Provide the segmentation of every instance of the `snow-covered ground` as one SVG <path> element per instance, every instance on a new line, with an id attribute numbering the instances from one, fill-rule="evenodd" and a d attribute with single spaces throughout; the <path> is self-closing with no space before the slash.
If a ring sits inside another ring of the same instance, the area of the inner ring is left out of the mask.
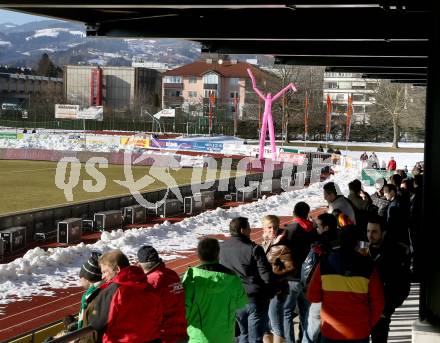
<path id="1" fill-rule="evenodd" d="M 80 131 L 67 133 L 62 131 L 54 133 L 54 131 L 40 131 L 36 134 L 24 134 L 22 139 L 0 139 L 0 148 L 22 148 L 45 149 L 71 151 L 81 151 L 85 149 L 84 143 L 84 133 Z M 87 134 L 86 136 L 88 140 L 86 148 L 88 151 L 101 152 L 116 152 L 120 150 L 119 136 L 107 136 L 103 135 Z M 385 161 L 387 164 L 391 157 L 394 157 L 397 163 L 397 168 L 402 169 L 406 166 L 410 171 L 415 163 L 424 159 L 423 153 L 406 153 L 384 152 L 376 152 L 380 162 Z M 243 144 L 244 140 L 231 136 L 216 136 L 212 137 L 202 136 L 191 136 L 187 137 L 180 137 L 176 139 L 188 141 L 209 141 L 215 143 L 230 143 L 239 145 Z M 182 157 L 182 166 L 203 166 L 203 157 Z M 295 146 L 289 146 L 289 148 L 296 148 L 302 151 L 316 151 L 316 147 L 306 147 L 303 142 Z M 358 159 L 363 152 L 358 151 L 348 151 L 348 156 Z M 419 147 L 420 143 L 406 143 Z M 164 151 L 159 154 L 171 154 Z M 252 146 L 249 141 L 248 147 Z M 345 150 L 341 152 L 345 155 Z M 365 143 L 368 144 L 376 144 L 374 143 Z M 370 150 L 367 154 L 371 154 Z M 9 132 L 16 132 L 14 130 Z"/>
<path id="2" fill-rule="evenodd" d="M 298 201 L 305 201 L 314 209 L 325 205 L 322 193 L 323 183 L 316 183 L 302 190 L 291 191 L 259 200 L 253 203 L 241 205 L 237 207 L 226 210 L 218 208 L 184 220 L 176 224 L 166 223 L 147 229 L 132 229 L 125 231 L 104 232 L 100 240 L 94 244 L 86 245 L 82 243 L 75 246 L 63 248 L 52 248 L 47 251 L 37 248 L 28 251 L 23 257 L 7 264 L 0 265 L 0 304 L 6 304 L 21 299 L 27 299 L 36 295 L 52 295 L 46 288 L 66 288 L 78 285 L 78 273 L 83 262 L 88 258 L 91 251 L 95 250 L 103 252 L 112 249 L 120 249 L 132 259 L 141 245 L 148 244 L 152 245 L 158 249 L 165 260 L 183 257 L 181 253 L 195 248 L 200 237 L 209 234 L 223 234 L 228 235 L 228 224 L 231 219 L 238 216 L 248 217 L 252 227 L 261 227 L 260 220 L 264 215 L 271 214 L 288 216 L 292 214 L 293 208 Z M 339 186 L 342 193 L 348 194 L 348 182 L 359 176 L 359 170 L 352 169 L 347 171 L 341 170 L 332 178 Z"/>
<path id="3" fill-rule="evenodd" d="M 397 169 L 403 169 L 407 167 L 410 172 L 415 164 L 420 161 L 424 161 L 424 157 L 423 153 L 405 153 L 383 152 L 375 152 L 378 158 L 381 165 L 383 160 L 387 166 L 389 160 L 393 157 L 396 161 Z M 348 151 L 347 155 L 355 159 L 359 159 L 362 152 L 356 151 Z M 345 154 L 345 150 L 341 153 Z M 370 152 L 368 155 L 372 154 Z"/>

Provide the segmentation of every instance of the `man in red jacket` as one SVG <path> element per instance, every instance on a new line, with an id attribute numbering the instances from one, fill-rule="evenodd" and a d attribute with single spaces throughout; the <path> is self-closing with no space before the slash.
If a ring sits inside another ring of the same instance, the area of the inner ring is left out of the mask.
<path id="1" fill-rule="evenodd" d="M 395 171 L 396 169 L 396 160 L 395 162 L 394 157 L 391 157 L 390 161 L 388 163 L 387 170 L 390 171 Z"/>
<path id="2" fill-rule="evenodd" d="M 174 343 L 187 342 L 187 336 L 186 331 L 187 327 L 187 323 L 185 315 L 185 298 L 183 286 L 177 273 L 170 269 L 165 267 L 165 264 L 159 256 L 157 251 L 151 246 L 142 246 L 137 253 L 139 264 L 146 274 L 149 284 L 153 286 L 158 292 L 160 296 L 164 312 L 163 320 L 160 327 L 163 343 Z"/>
<path id="3" fill-rule="evenodd" d="M 356 226 L 347 227 L 340 232 L 340 248 L 332 250 L 329 254 L 322 256 L 310 282 L 308 293 L 308 300 L 315 303 L 322 302 L 321 313 L 321 330 L 322 338 L 321 342 L 326 343 L 343 341 L 361 343 L 368 343 L 370 334 L 372 329 L 380 319 L 384 306 L 384 298 L 383 287 L 378 272 L 375 268 L 371 259 L 356 252 L 357 239 Z"/>
<path id="4" fill-rule="evenodd" d="M 106 282 L 101 286 L 101 290 L 96 300 L 95 306 L 90 319 L 90 324 L 102 337 L 102 343 L 128 342 L 133 343 L 161 343 L 160 325 L 162 321 L 163 312 L 159 296 L 152 286 L 148 282 L 142 268 L 130 265 L 128 258 L 119 250 L 113 250 L 104 254 L 99 258 L 99 262 L 103 278 Z"/>

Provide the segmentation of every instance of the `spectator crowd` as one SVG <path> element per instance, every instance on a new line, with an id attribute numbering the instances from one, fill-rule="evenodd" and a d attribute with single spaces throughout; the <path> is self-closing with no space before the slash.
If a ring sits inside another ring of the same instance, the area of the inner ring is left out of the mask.
<path id="1" fill-rule="evenodd" d="M 290 223 L 280 226 L 280 220 L 275 214 L 262 217 L 263 239 L 261 244 L 252 241 L 249 220 L 243 217 L 233 218 L 229 224 L 230 238 L 221 243 L 215 238 L 205 237 L 199 241 L 197 249 L 200 265 L 189 267 L 182 279 L 162 261 L 154 246 L 141 246 L 137 254 L 137 260 L 133 264 L 120 250 L 111 250 L 103 254 L 95 252 L 84 263 L 79 274 L 80 281 L 84 289 L 78 316 L 65 319 L 66 329 L 62 334 L 90 326 L 94 330 L 92 335 L 82 337 L 75 342 L 181 343 L 185 342 L 218 343 L 238 342 L 242 343 L 281 342 L 296 343 L 339 342 L 376 343 L 387 342 L 392 314 L 408 296 L 411 280 L 417 279 L 417 251 L 420 227 L 423 169 L 410 178 L 402 171 L 398 171 L 388 179 L 382 178 L 376 181 L 374 194 L 367 194 L 358 179 L 349 182 L 349 194 L 346 198 L 332 181 L 323 186 L 323 196 L 328 204 L 328 210 L 311 220 L 309 204 L 302 202 L 295 203 Z M 299 324 L 297 331 L 293 320 L 297 315 Z"/>

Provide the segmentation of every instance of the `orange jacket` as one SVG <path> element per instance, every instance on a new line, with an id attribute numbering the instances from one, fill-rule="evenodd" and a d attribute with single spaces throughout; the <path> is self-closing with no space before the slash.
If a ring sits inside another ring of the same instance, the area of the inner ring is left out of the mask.
<path id="1" fill-rule="evenodd" d="M 327 338 L 335 340 L 360 340 L 368 337 L 372 328 L 380 318 L 384 307 L 384 297 L 382 284 L 379 275 L 372 262 L 369 258 L 356 253 L 350 258 L 348 270 L 341 271 L 341 261 L 343 257 L 339 251 L 323 256 L 311 279 L 307 296 L 310 302 L 322 302 L 321 313 L 321 334 Z"/>

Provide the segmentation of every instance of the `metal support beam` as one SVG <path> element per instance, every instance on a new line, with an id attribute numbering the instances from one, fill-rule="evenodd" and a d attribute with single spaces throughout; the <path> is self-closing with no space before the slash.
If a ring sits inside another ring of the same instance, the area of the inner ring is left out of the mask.
<path id="1" fill-rule="evenodd" d="M 415 58 L 371 57 L 321 57 L 305 56 L 301 57 L 295 56 L 297 57 L 277 57 L 275 61 L 276 64 L 306 65 L 325 66 L 343 66 L 360 67 L 358 68 L 367 67 L 406 67 L 404 68 L 413 67 L 427 67 L 427 58 Z"/>
<path id="2" fill-rule="evenodd" d="M 440 239 L 440 231 L 437 226 L 432 224 L 431 219 L 435 218 L 435 214 L 438 210 L 438 195 L 440 191 L 440 184 L 438 177 L 440 170 L 440 117 L 440 55 L 439 51 L 440 45 L 440 25 L 436 18 L 440 13 L 440 5 L 437 1 L 435 15 L 430 23 L 432 35 L 430 46 L 427 94 L 425 143 L 424 152 L 424 176 L 423 199 L 420 231 L 415 249 L 416 265 L 421 280 L 420 293 L 419 321 L 413 323 L 412 334 L 412 342 L 423 343 L 440 342 L 440 263 L 433 263 Z"/>
<path id="3" fill-rule="evenodd" d="M 214 0 L 209 2 L 202 0 L 158 0 L 152 1 L 130 0 L 125 1 L 109 0 L 93 0 L 89 1 L 79 0 L 48 1 L 44 2 L 40 0 L 0 0 L 0 7 L 49 7 L 51 8 L 63 6 L 64 8 L 87 7 L 91 7 L 96 8 L 100 7 L 107 8 L 150 8 L 170 6 L 177 8 L 180 6 L 203 6 L 207 7 L 214 6 L 242 6 L 246 7 L 261 6 L 267 7 L 276 6 L 286 6 L 286 1 L 274 0 L 254 0 L 250 1 L 244 0 Z M 412 0 L 389 1 L 367 0 L 328 0 L 324 1 L 320 0 L 295 0 L 287 2 L 290 6 L 298 8 L 311 8 L 354 7 L 358 8 L 381 7 L 385 9 L 390 10 L 392 6 L 409 9 L 425 9 L 429 7 L 429 0 L 418 0 L 416 6 Z"/>
<path id="4" fill-rule="evenodd" d="M 426 80 L 412 79 L 409 79 L 405 80 L 391 80 L 391 83 L 400 83 L 415 84 L 426 83 Z"/>
<path id="5" fill-rule="evenodd" d="M 362 76 L 363 78 L 374 79 L 379 79 L 398 80 L 415 80 L 426 81 L 427 79 L 427 75 L 425 74 L 381 74 L 375 73 L 377 74 L 363 74 Z"/>
<path id="6" fill-rule="evenodd" d="M 438 242 L 440 242 L 440 231 L 436 225 L 432 225 L 430 220 L 438 210 L 438 203 L 437 199 L 440 192 L 440 183 L 438 179 L 440 172 L 440 65 L 440 55 L 439 51 L 440 45 L 440 25 L 438 21 L 433 18 L 431 31 L 433 36 L 431 42 L 429 62 L 429 67 L 427 97 L 425 142 L 424 195 L 421 232 L 421 243 L 418 250 L 422 259 L 418 265 L 421 269 L 422 275 L 422 286 L 420 300 L 421 320 L 425 320 L 432 325 L 440 327 L 440 263 L 432 263 L 434 254 L 438 249 Z M 440 15 L 440 6 L 436 2 L 436 14 Z M 440 342 L 440 333 L 436 338 Z"/>
<path id="7" fill-rule="evenodd" d="M 427 74 L 428 70 L 427 68 L 408 68 L 400 67 L 402 68 L 396 67 L 361 67 L 363 68 L 355 67 L 328 67 L 324 70 L 327 72 L 351 73 L 375 74 Z"/>
<path id="8" fill-rule="evenodd" d="M 202 45 L 202 52 L 240 54 L 263 54 L 283 56 L 330 56 L 334 55 L 343 56 L 355 56 L 360 57 L 364 56 L 389 57 L 427 57 L 428 49 L 428 41 L 342 41 L 338 42 L 328 41 L 323 41 L 319 42 L 313 41 L 267 41 L 263 43 L 256 41 L 223 41 L 201 41 Z"/>

